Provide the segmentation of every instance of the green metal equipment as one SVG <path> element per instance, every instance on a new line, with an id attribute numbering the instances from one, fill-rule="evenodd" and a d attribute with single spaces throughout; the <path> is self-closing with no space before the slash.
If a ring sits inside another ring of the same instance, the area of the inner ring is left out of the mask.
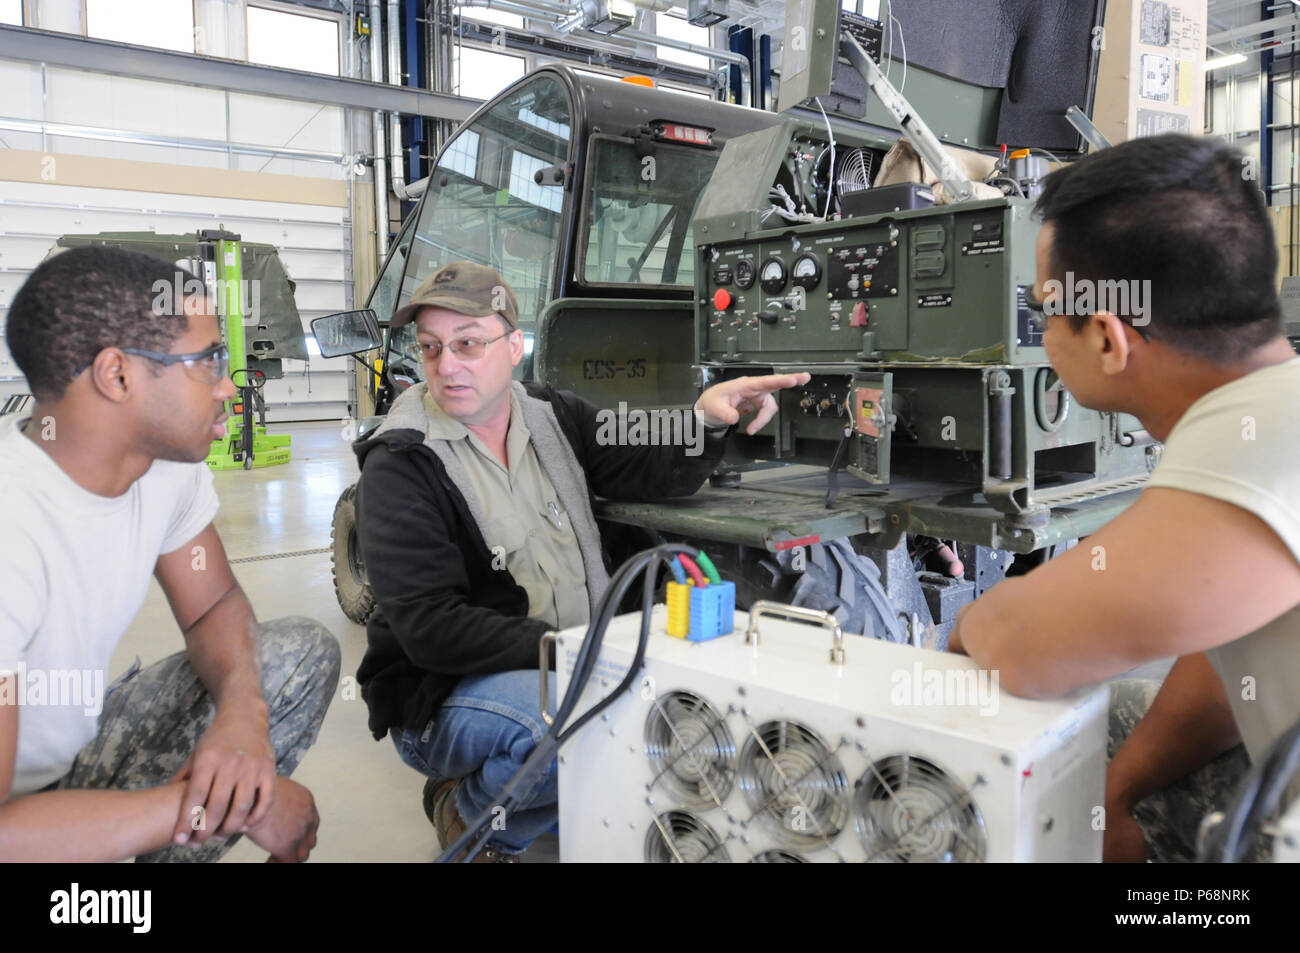
<path id="1" fill-rule="evenodd" d="M 245 337 L 245 300 L 240 236 L 223 230 L 206 230 L 199 233 L 199 265 L 202 279 L 211 292 L 217 308 L 220 331 L 230 351 L 230 377 L 238 389 L 238 396 L 226 404 L 228 419 L 226 435 L 213 443 L 206 462 L 212 470 L 249 469 L 289 463 L 291 456 L 290 435 L 269 435 L 264 424 L 255 420 L 254 406 L 262 403 L 260 391 L 266 380 L 265 371 L 248 366 Z"/>
<path id="2" fill-rule="evenodd" d="M 282 359 L 308 360 L 308 353 L 294 296 L 295 285 L 286 272 L 274 245 L 243 241 L 240 236 L 220 228 L 187 234 L 160 234 L 153 232 L 110 232 L 61 236 L 51 254 L 75 247 L 109 247 L 133 251 L 176 263 L 202 280 L 216 307 L 220 332 L 230 351 L 230 376 L 239 390 L 238 399 L 227 402 L 227 435 L 213 444 L 206 463 L 214 470 L 265 467 L 290 462 L 290 436 L 267 434 L 262 388 L 266 380 L 283 377 Z"/>

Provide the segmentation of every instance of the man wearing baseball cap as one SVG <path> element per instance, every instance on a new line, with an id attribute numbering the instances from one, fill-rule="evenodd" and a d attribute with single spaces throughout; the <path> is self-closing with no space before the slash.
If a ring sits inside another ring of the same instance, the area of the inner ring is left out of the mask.
<path id="1" fill-rule="evenodd" d="M 544 734 L 536 667 L 543 634 L 587 622 L 610 579 L 592 506 L 592 498 L 652 500 L 693 494 L 721 459 L 730 429 L 751 412 L 750 434 L 762 427 L 777 411 L 772 391 L 808 382 L 808 374 L 742 378 L 709 387 L 696 403 L 696 416 L 704 431 L 702 450 L 692 457 L 683 446 L 616 446 L 601 438 L 597 408 L 573 394 L 511 379 L 525 352 L 515 295 L 494 268 L 465 261 L 447 264 L 424 282 L 390 321 L 392 328 L 414 323 L 427 379 L 396 399 L 383 425 L 355 444 L 360 466 L 358 536 L 378 607 L 367 626 L 368 648 L 358 674 L 375 738 L 390 736 L 404 762 L 428 777 L 431 817 L 444 848 L 465 831 L 465 823 L 487 810 Z M 508 862 L 557 822 L 555 765 L 478 859 Z"/>

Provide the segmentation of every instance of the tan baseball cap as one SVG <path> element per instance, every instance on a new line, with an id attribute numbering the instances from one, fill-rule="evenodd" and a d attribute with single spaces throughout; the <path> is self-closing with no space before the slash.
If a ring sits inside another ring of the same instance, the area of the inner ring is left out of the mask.
<path id="1" fill-rule="evenodd" d="M 519 328 L 518 307 L 515 295 L 495 268 L 468 261 L 457 261 L 445 265 L 420 285 L 408 303 L 393 314 L 389 322 L 390 328 L 397 328 L 414 321 L 422 308 L 431 306 L 444 308 L 473 317 L 501 314 L 513 328 Z"/>

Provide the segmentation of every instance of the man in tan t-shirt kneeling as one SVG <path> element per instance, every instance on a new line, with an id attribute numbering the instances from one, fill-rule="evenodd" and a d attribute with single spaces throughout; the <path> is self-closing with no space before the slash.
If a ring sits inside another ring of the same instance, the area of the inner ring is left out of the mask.
<path id="1" fill-rule="evenodd" d="M 1037 209 L 1045 222 L 1037 248 L 1038 279 L 1029 303 L 1045 314 L 1044 348 L 1066 387 L 1085 407 L 1134 414 L 1166 449 L 1139 500 L 1084 543 L 1028 574 L 1002 583 L 961 612 L 949 646 L 999 674 L 1002 685 L 1019 696 L 1053 697 L 1121 674 L 1146 661 L 1178 657 L 1162 686 L 1145 697 L 1131 681 L 1113 686 L 1111 762 L 1106 787 L 1105 856 L 1107 860 L 1193 859 L 1198 823 L 1208 812 L 1226 806 L 1234 779 L 1300 717 L 1300 479 L 1300 360 L 1283 335 L 1275 283 L 1278 258 L 1265 199 L 1242 154 L 1215 139 L 1169 135 L 1133 140 L 1093 155 L 1048 176 Z M 1076 308 L 1078 290 L 1113 307 Z"/>

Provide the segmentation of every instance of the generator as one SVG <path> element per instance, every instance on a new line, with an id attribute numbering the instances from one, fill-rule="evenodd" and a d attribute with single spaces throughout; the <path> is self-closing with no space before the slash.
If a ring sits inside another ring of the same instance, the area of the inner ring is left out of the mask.
<path id="1" fill-rule="evenodd" d="M 563 862 L 917 862 L 1094 861 L 1101 860 L 1108 692 L 1094 688 L 1057 701 L 1028 701 L 999 690 L 996 674 L 980 670 L 968 657 L 844 634 L 832 615 L 764 601 L 735 616 L 733 633 L 699 643 L 667 635 L 667 607 L 655 606 L 642 674 L 631 688 L 559 749 L 559 852 Z M 617 616 L 609 626 L 592 676 L 574 711 L 581 715 L 624 678 L 636 654 L 642 615 Z M 560 632 L 555 648 L 559 691 L 567 693 L 585 627 Z"/>
<path id="2" fill-rule="evenodd" d="M 700 206 L 696 338 L 698 361 L 708 383 L 751 374 L 810 371 L 808 386 L 777 393 L 779 413 L 757 437 L 736 436 L 737 457 L 843 467 L 868 485 L 883 488 L 920 481 L 977 486 L 984 501 L 1014 521 L 1033 523 L 1078 496 L 1138 487 L 1158 461 L 1159 448 L 1134 417 L 1082 408 L 1063 387 L 1044 352 L 1042 318 L 1025 301 L 1035 282 L 1035 244 L 1039 230 L 1029 199 L 1009 196 L 937 206 L 922 203 L 824 222 L 796 224 L 762 215 L 768 200 L 753 183 L 773 181 L 812 130 L 798 121 L 729 141 Z M 961 527 L 934 528 L 935 535 L 963 538 Z"/>
<path id="3" fill-rule="evenodd" d="M 1003 110 L 1003 128 L 970 130 L 980 145 L 996 134 L 1004 145 L 1000 159 L 952 146 L 950 130 L 938 135 L 883 71 L 879 24 L 824 0 L 803 0 L 790 8 L 785 27 L 791 59 L 783 75 L 780 102 L 786 121 L 728 141 L 696 211 L 696 356 L 705 384 L 751 374 L 810 371 L 810 385 L 778 394 L 779 413 L 757 439 L 738 438 L 735 457 L 844 468 L 873 488 L 888 491 L 919 483 L 977 487 L 973 495 L 952 494 L 947 506 L 991 506 L 1011 525 L 1043 525 L 1053 507 L 1138 487 L 1158 460 L 1159 448 L 1134 417 L 1085 409 L 1064 389 L 1043 348 L 1043 315 L 1027 306 L 1036 278 L 1035 246 L 1040 227 L 1031 213 L 1048 162 L 1028 147 L 1007 155 L 1005 135 L 1056 137 L 1068 111 L 1031 118 Z M 887 116 L 904 134 L 890 154 L 838 141 L 821 99 L 834 111 Z M 1091 59 L 1075 73 L 1039 74 L 1034 96 L 1088 95 Z M 959 514 L 925 530 L 939 537 L 973 541 Z M 792 111 L 811 100 L 822 114 L 823 124 Z M 947 106 L 938 113 L 945 126 L 957 120 Z"/>

